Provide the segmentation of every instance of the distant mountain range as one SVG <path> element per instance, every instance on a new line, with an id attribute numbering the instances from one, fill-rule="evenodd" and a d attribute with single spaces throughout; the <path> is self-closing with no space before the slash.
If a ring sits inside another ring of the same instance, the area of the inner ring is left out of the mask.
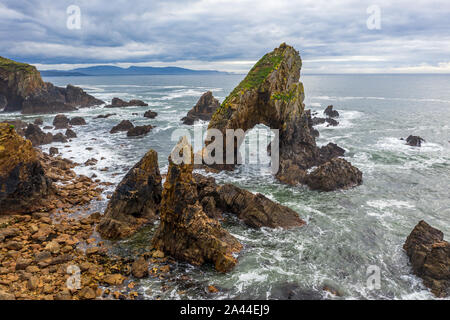
<path id="1" fill-rule="evenodd" d="M 95 66 L 83 68 L 78 68 L 70 70 L 44 70 L 40 71 L 42 76 L 110 76 L 133 75 L 195 75 L 218 74 L 229 74 L 226 72 L 211 70 L 194 70 L 177 67 L 145 67 L 131 66 L 127 68 L 123 68 L 114 66 L 101 65 L 99 66 Z"/>

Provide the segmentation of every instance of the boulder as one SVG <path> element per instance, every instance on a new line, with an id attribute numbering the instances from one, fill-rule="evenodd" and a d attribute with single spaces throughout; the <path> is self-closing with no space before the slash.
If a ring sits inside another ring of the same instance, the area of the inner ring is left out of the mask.
<path id="1" fill-rule="evenodd" d="M 325 123 L 326 122 L 326 118 L 317 117 L 313 117 L 315 118 L 312 118 L 312 125 L 314 126 Z"/>
<path id="2" fill-rule="evenodd" d="M 147 106 L 149 105 L 141 100 L 134 99 L 127 102 L 119 98 L 115 97 L 116 98 L 113 98 L 111 103 L 110 105 L 106 105 L 105 108 L 125 107 L 134 106 Z"/>
<path id="3" fill-rule="evenodd" d="M 334 118 L 339 117 L 339 115 L 338 111 L 334 110 L 333 109 L 333 105 L 329 105 L 324 111 L 324 114 L 330 118 Z"/>
<path id="4" fill-rule="evenodd" d="M 41 118 L 36 118 L 33 123 L 36 125 L 43 125 L 43 119 Z"/>
<path id="5" fill-rule="evenodd" d="M 147 277 L 149 273 L 148 272 L 149 263 L 145 260 L 145 258 L 141 256 L 142 257 L 140 257 L 134 261 L 131 267 L 131 271 L 133 276 L 137 278 L 142 278 Z"/>
<path id="6" fill-rule="evenodd" d="M 66 143 L 68 141 L 66 136 L 62 133 L 58 133 L 54 135 L 53 136 L 53 142 Z"/>
<path id="7" fill-rule="evenodd" d="M 134 125 L 128 120 L 122 120 L 119 124 L 113 127 L 110 131 L 111 135 L 112 134 L 122 131 L 128 131 L 133 128 L 134 128 Z"/>
<path id="8" fill-rule="evenodd" d="M 406 140 L 406 144 L 412 146 L 421 147 L 421 143 L 426 141 L 424 139 L 418 136 L 417 136 L 409 135 Z"/>
<path id="9" fill-rule="evenodd" d="M 152 240 L 153 247 L 177 259 L 183 260 L 195 265 L 201 265 L 205 263 L 212 263 L 217 271 L 224 272 L 229 271 L 236 265 L 237 261 L 233 255 L 241 251 L 242 247 L 238 240 L 228 233 L 217 220 L 208 217 L 198 200 L 197 187 L 192 174 L 193 166 L 193 150 L 184 136 L 179 142 L 171 154 L 179 153 L 182 158 L 181 163 L 175 162 L 170 155 L 168 173 L 163 189 L 160 213 L 160 223 Z"/>
<path id="10" fill-rule="evenodd" d="M 113 113 L 108 113 L 110 114 L 99 115 L 94 118 L 96 119 L 104 119 L 117 114 Z"/>
<path id="11" fill-rule="evenodd" d="M 214 178 L 210 177 L 206 177 L 199 174 L 192 175 L 197 185 L 197 190 L 199 201 L 202 206 L 204 211 L 210 218 L 221 219 L 224 212 L 233 213 L 247 225 L 254 228 L 266 227 L 275 228 L 281 227 L 285 229 L 302 226 L 306 223 L 299 217 L 298 213 L 291 209 L 278 203 L 274 202 L 261 194 L 255 194 L 230 184 L 221 185 L 217 185 Z"/>
<path id="12" fill-rule="evenodd" d="M 336 126 L 340 123 L 332 118 L 327 118 L 324 120 L 328 123 L 327 127 L 332 126 Z"/>
<path id="13" fill-rule="evenodd" d="M 72 118 L 71 118 L 69 122 L 71 124 L 69 125 L 75 126 L 82 125 L 86 125 L 86 122 L 84 118 L 80 117 L 74 117 Z"/>
<path id="14" fill-rule="evenodd" d="M 37 152 L 32 146 L 31 142 L 19 136 L 11 125 L 0 122 L 0 214 L 22 213 L 26 213 L 30 212 L 39 204 L 41 199 L 52 192 L 52 185 L 50 179 L 46 176 L 42 165 L 39 160 Z"/>
<path id="15" fill-rule="evenodd" d="M 143 224 L 155 221 L 158 217 L 162 191 L 161 176 L 159 171 L 157 154 L 154 150 L 150 150 L 144 156 L 125 176 L 116 189 L 109 202 L 97 229 L 101 236 L 108 239 L 117 239 L 127 237 L 133 233 Z"/>
<path id="16" fill-rule="evenodd" d="M 25 131 L 25 137 L 29 140 L 30 140 L 33 146 L 37 146 L 47 144 L 49 144 L 53 142 L 53 135 L 50 133 L 45 133 L 41 130 L 39 126 L 30 123 L 27 127 Z"/>
<path id="17" fill-rule="evenodd" d="M 49 150 L 49 154 L 52 156 L 59 154 L 59 152 L 58 148 L 54 147 L 50 147 Z"/>
<path id="18" fill-rule="evenodd" d="M 200 120 L 209 121 L 214 113 L 220 105 L 219 101 L 214 98 L 211 91 L 208 91 L 202 95 L 195 106 L 188 112 L 186 117 L 182 118 L 184 124 L 192 125 L 195 121 Z"/>
<path id="19" fill-rule="evenodd" d="M 63 114 L 59 114 L 57 115 L 56 115 L 53 121 L 53 125 L 55 129 L 65 129 L 69 127 L 69 123 L 70 123 L 69 119 Z"/>
<path id="20" fill-rule="evenodd" d="M 234 143 L 234 149 L 227 152 L 234 152 L 235 163 L 226 163 L 227 129 L 241 129 L 245 132 L 258 124 L 263 124 L 270 128 L 279 130 L 279 167 L 276 178 L 282 182 L 294 185 L 304 182 L 307 170 L 323 164 L 323 158 L 316 144 L 315 137 L 319 133 L 312 129 L 313 123 L 310 112 L 304 107 L 304 89 L 303 84 L 299 82 L 302 63 L 299 53 L 294 48 L 283 43 L 277 48 L 262 57 L 253 67 L 241 82 L 226 98 L 213 115 L 207 129 L 219 129 L 224 137 L 222 164 L 216 163 L 212 164 L 204 163 L 204 165 L 216 170 L 234 170 L 238 157 L 239 143 Z M 355 169 L 348 163 L 345 168 L 351 170 Z M 211 142 L 208 138 L 204 143 L 207 147 Z M 205 148 L 202 152 L 205 154 L 209 151 Z"/>
<path id="21" fill-rule="evenodd" d="M 158 115 L 157 112 L 151 111 L 153 110 L 149 110 L 144 113 L 144 117 L 152 119 L 156 117 Z"/>
<path id="22" fill-rule="evenodd" d="M 415 227 L 407 239 L 403 247 L 409 257 L 414 274 L 422 278 L 424 285 L 431 289 L 432 293 L 439 297 L 447 297 L 450 293 L 450 243 L 444 240 L 444 234 L 439 230 L 432 227 L 422 220 Z"/>
<path id="23" fill-rule="evenodd" d="M 65 135 L 68 139 L 76 138 L 77 136 L 77 135 L 73 130 L 69 128 L 69 129 L 66 130 Z"/>
<path id="24" fill-rule="evenodd" d="M 153 126 L 149 125 L 145 125 L 141 126 L 137 126 L 129 129 L 126 136 L 131 137 L 144 135 L 150 132 L 153 128 Z"/>
<path id="25" fill-rule="evenodd" d="M 306 176 L 305 182 L 312 190 L 331 191 L 339 189 L 346 189 L 362 184 L 362 172 L 358 169 L 352 166 L 350 163 L 343 159 L 339 158 L 334 158 L 329 161 L 321 165 Z"/>
<path id="26" fill-rule="evenodd" d="M 334 158 L 340 157 L 344 155 L 345 154 L 345 150 L 334 143 L 329 143 L 326 145 L 321 147 L 319 151 L 322 162 L 326 162 Z"/>

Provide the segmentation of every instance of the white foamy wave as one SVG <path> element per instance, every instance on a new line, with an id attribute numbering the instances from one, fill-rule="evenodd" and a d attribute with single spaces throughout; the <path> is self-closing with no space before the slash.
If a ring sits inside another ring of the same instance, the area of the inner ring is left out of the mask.
<path id="1" fill-rule="evenodd" d="M 389 200 L 384 199 L 382 200 L 375 200 L 367 201 L 367 205 L 371 207 L 383 210 L 386 208 L 393 208 L 391 207 L 400 208 L 412 208 L 416 207 L 412 204 L 411 204 L 406 201 L 397 200 L 393 199 L 389 199 Z"/>

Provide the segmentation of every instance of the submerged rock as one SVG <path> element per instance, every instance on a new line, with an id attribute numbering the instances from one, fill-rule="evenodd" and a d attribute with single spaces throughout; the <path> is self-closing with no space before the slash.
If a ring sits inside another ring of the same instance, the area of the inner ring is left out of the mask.
<path id="1" fill-rule="evenodd" d="M 94 118 L 97 119 L 104 119 L 109 117 L 112 116 L 116 115 L 116 113 L 108 113 L 110 114 L 99 115 Z"/>
<path id="2" fill-rule="evenodd" d="M 326 162 L 307 175 L 305 179 L 306 184 L 313 190 L 332 191 L 339 189 L 347 189 L 358 185 L 362 183 L 362 174 L 360 170 L 352 166 L 350 163 L 343 159 L 339 158 L 334 158 L 327 162 Z"/>
<path id="3" fill-rule="evenodd" d="M 302 63 L 299 54 L 294 48 L 283 43 L 280 47 L 267 54 L 256 63 L 241 83 L 227 97 L 213 115 L 207 129 L 219 129 L 224 137 L 223 164 L 204 164 L 216 170 L 234 170 L 240 144 L 234 143 L 234 163 L 226 163 L 226 134 L 228 129 L 237 129 L 248 130 L 259 124 L 263 124 L 272 129 L 279 129 L 279 169 L 275 176 L 282 182 L 293 185 L 305 182 L 306 171 L 312 167 L 322 165 L 324 161 L 314 139 L 318 133 L 312 127 L 313 123 L 310 112 L 305 110 L 303 84 L 299 82 Z M 357 169 L 348 163 L 341 167 L 340 172 L 345 175 L 350 175 Z M 208 140 L 204 142 L 207 146 L 212 142 Z M 203 151 L 204 156 L 207 152 L 206 147 Z M 343 170 L 349 170 L 348 174 Z"/>
<path id="4" fill-rule="evenodd" d="M 229 271 L 236 265 L 237 261 L 233 255 L 242 249 L 242 245 L 220 225 L 218 221 L 207 216 L 198 200 L 197 187 L 192 175 L 193 165 L 193 151 L 186 138 L 182 138 L 174 149 L 182 155 L 183 161 L 178 164 L 173 161 L 172 156 L 169 156 L 169 168 L 162 195 L 161 208 L 161 222 L 152 240 L 154 247 L 178 259 L 183 260 L 195 265 L 201 265 L 208 262 L 213 263 L 217 271 L 224 272 Z"/>
<path id="5" fill-rule="evenodd" d="M 330 118 L 334 118 L 339 117 L 339 115 L 338 111 L 334 110 L 333 109 L 333 105 L 329 105 L 324 111 L 324 114 L 328 116 Z"/>
<path id="6" fill-rule="evenodd" d="M 150 132 L 153 128 L 153 126 L 149 125 L 145 125 L 141 126 L 137 126 L 129 129 L 127 133 L 128 138 L 129 137 L 138 136 L 144 135 Z"/>
<path id="7" fill-rule="evenodd" d="M 77 136 L 77 134 L 71 129 L 67 129 L 65 133 L 66 137 L 69 139 L 76 138 Z"/>
<path id="8" fill-rule="evenodd" d="M 147 106 L 149 105 L 141 100 L 134 99 L 127 102 L 119 98 L 115 97 L 116 98 L 113 98 L 111 103 L 110 105 L 106 105 L 105 108 L 125 107 L 134 106 Z"/>
<path id="9" fill-rule="evenodd" d="M 414 274 L 422 278 L 424 285 L 431 289 L 432 293 L 439 297 L 447 297 L 450 293 L 450 243 L 443 240 L 444 236 L 441 231 L 432 227 L 422 220 L 415 227 L 407 239 L 403 247 L 407 254 L 410 260 Z"/>
<path id="10" fill-rule="evenodd" d="M 188 112 L 186 117 L 182 118 L 184 124 L 192 125 L 196 120 L 203 120 L 207 121 L 211 119 L 212 116 L 217 109 L 220 105 L 218 100 L 214 98 L 211 91 L 208 91 L 202 95 L 195 106 Z"/>
<path id="11" fill-rule="evenodd" d="M 37 125 L 33 124 L 29 124 L 26 129 L 25 132 L 25 137 L 32 142 L 32 145 L 35 146 L 43 145 L 52 143 L 53 141 L 53 135 L 50 133 L 44 133 Z"/>
<path id="12" fill-rule="evenodd" d="M 129 130 L 134 128 L 134 125 L 128 120 L 122 120 L 119 124 L 113 127 L 110 131 L 111 135 L 112 134 L 123 131 L 129 131 Z"/>
<path id="13" fill-rule="evenodd" d="M 53 136 L 53 142 L 67 143 L 66 142 L 68 141 L 66 136 L 62 133 L 58 133 Z"/>
<path id="14" fill-rule="evenodd" d="M 31 142 L 19 136 L 11 125 L 0 122 L 0 214 L 25 213 L 30 212 L 39 204 L 41 199 L 50 193 L 52 189 L 51 181 L 45 174 L 43 167 L 38 158 L 38 154 L 33 148 Z"/>
<path id="15" fill-rule="evenodd" d="M 331 118 L 326 118 L 326 120 L 324 120 L 328 123 L 327 127 L 332 126 L 336 126 L 340 123 L 339 122 Z"/>
<path id="16" fill-rule="evenodd" d="M 84 118 L 80 117 L 75 117 L 71 118 L 69 122 L 71 126 L 85 125 L 87 124 Z"/>
<path id="17" fill-rule="evenodd" d="M 151 110 L 149 110 L 144 113 L 144 117 L 152 119 L 156 117 L 158 114 L 158 113 Z"/>
<path id="18" fill-rule="evenodd" d="M 422 142 L 424 142 L 426 141 L 422 138 L 418 136 L 409 135 L 406 140 L 406 144 L 412 146 L 421 147 Z"/>
<path id="19" fill-rule="evenodd" d="M 146 154 L 126 175 L 117 187 L 108 204 L 97 230 L 103 238 L 112 239 L 125 238 L 135 232 L 142 224 L 152 222 L 157 218 L 162 194 L 161 176 L 159 171 L 157 154 L 154 150 L 150 150 Z"/>

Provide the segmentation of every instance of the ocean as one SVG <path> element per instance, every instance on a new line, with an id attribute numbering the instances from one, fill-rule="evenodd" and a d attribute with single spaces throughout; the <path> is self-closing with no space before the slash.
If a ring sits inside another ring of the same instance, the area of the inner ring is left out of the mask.
<path id="1" fill-rule="evenodd" d="M 305 107 L 320 114 L 331 103 L 340 114 L 337 127 L 316 126 L 321 136 L 316 140 L 319 146 L 333 141 L 346 150 L 345 158 L 363 172 L 363 185 L 349 190 L 332 192 L 311 191 L 302 186 L 292 187 L 280 184 L 271 174 L 269 168 L 257 168 L 253 165 L 244 165 L 231 172 L 223 172 L 214 176 L 220 184 L 227 182 L 264 195 L 295 210 L 308 225 L 294 230 L 250 229 L 232 216 L 228 216 L 223 225 L 245 245 L 235 269 L 227 274 L 216 273 L 212 266 L 195 267 L 181 262 L 172 268 L 169 279 L 149 278 L 137 281 L 137 290 L 145 299 L 201 299 L 208 298 L 231 299 L 286 299 L 295 292 L 293 299 L 435 299 L 412 272 L 402 245 L 414 227 L 422 219 L 450 237 L 450 75 L 302 75 L 306 96 Z M 172 132 L 179 128 L 193 129 L 180 121 L 195 104 L 202 93 L 208 90 L 221 102 L 245 75 L 198 75 L 183 76 L 48 77 L 44 79 L 62 87 L 70 83 L 81 87 L 94 96 L 108 102 L 114 97 L 145 100 L 150 106 L 107 109 L 100 107 L 81 109 L 69 115 L 85 117 L 87 125 L 72 128 L 79 136 L 68 143 L 54 143 L 64 156 L 80 164 L 93 157 L 100 161 L 93 167 L 77 166 L 74 171 L 89 176 L 96 174 L 101 180 L 117 184 L 131 167 L 151 148 L 158 152 L 161 172 L 167 172 L 168 156 L 175 143 L 171 138 Z M 130 239 L 108 244 L 119 254 L 132 256 L 147 249 L 155 226 L 148 226 Z M 123 119 L 131 120 L 135 125 L 149 124 L 156 126 L 146 137 L 127 138 L 126 133 L 110 134 L 109 130 Z M 1 113 L 0 119 L 20 118 L 29 121 L 42 116 L 45 125 L 51 125 L 54 115 L 23 116 L 16 113 Z M 413 134 L 423 137 L 426 141 L 420 148 L 407 146 L 401 139 Z M 154 120 L 141 116 L 148 108 L 159 113 Z M 219 293 L 212 295 L 205 290 L 209 284 L 221 289 Z M 94 211 L 105 210 L 107 199 L 95 204 Z M 324 285 L 338 291 L 339 297 L 323 290 Z M 117 113 L 106 119 L 94 119 L 98 114 Z M 372 276 L 379 272 L 379 281 L 373 286 Z M 105 190 L 105 196 L 115 191 L 112 185 Z M 208 123 L 200 122 L 195 125 L 205 128 Z M 41 147 L 48 152 L 49 144 Z"/>

